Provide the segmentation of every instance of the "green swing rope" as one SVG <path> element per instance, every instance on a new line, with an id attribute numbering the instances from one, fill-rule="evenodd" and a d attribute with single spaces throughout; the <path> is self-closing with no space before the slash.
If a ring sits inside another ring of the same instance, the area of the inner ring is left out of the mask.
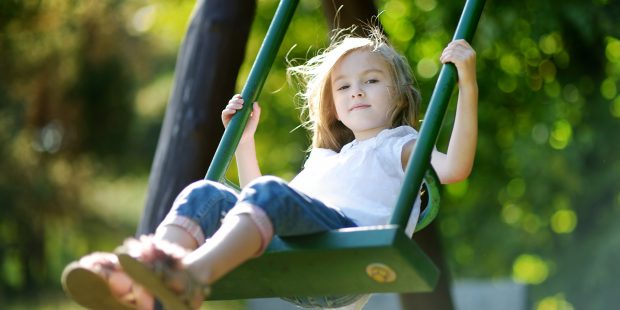
<path id="1" fill-rule="evenodd" d="M 401 191 L 394 211 L 390 223 L 403 227 L 406 225 L 418 192 L 416 189 L 420 188 L 424 175 L 429 169 L 431 152 L 439 134 L 442 121 L 445 115 L 452 91 L 456 83 L 457 77 L 456 67 L 451 63 L 442 66 L 436 85 L 431 97 L 428 109 L 421 127 L 418 140 L 409 160 L 409 165 L 405 173 L 404 185 Z M 471 42 L 486 0 L 467 0 L 452 40 L 464 39 Z M 428 208 L 421 214 L 416 230 L 417 231 L 427 226 L 437 214 L 438 208 Z"/>
<path id="2" fill-rule="evenodd" d="M 255 102 L 258 98 L 261 90 L 276 56 L 299 0 L 283 0 L 279 4 L 257 56 L 241 94 L 245 103 L 250 103 Z M 234 115 L 224 132 L 213 159 L 207 172 L 205 179 L 215 181 L 224 182 L 233 185 L 225 179 L 225 173 L 232 159 L 250 115 L 252 108 L 252 104 L 244 104 L 243 108 Z"/>

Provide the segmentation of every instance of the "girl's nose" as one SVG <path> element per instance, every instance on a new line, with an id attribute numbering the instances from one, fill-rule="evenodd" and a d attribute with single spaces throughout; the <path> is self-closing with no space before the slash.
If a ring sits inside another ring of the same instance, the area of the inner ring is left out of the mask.
<path id="1" fill-rule="evenodd" d="M 361 97 L 365 96 L 364 95 L 364 92 L 360 89 L 359 88 L 355 90 L 352 94 L 352 98 Z"/>

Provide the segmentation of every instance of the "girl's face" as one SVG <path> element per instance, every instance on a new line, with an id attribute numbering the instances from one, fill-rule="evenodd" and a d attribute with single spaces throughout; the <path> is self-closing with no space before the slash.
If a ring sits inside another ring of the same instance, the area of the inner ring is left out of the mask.
<path id="1" fill-rule="evenodd" d="M 382 130 L 391 127 L 390 113 L 395 105 L 394 88 L 388 65 L 383 57 L 366 49 L 360 49 L 352 52 L 340 59 L 333 68 L 331 75 L 331 81 L 332 94 L 338 118 L 344 125 L 352 131 L 358 141 L 374 137 Z"/>

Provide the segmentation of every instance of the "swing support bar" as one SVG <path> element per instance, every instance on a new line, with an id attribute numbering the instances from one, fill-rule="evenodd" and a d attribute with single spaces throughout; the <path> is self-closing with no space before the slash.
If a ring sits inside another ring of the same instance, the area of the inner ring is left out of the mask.
<path id="1" fill-rule="evenodd" d="M 451 95 L 457 80 L 457 69 L 451 62 L 442 66 L 436 85 L 431 97 L 429 105 L 421 127 L 419 136 L 416 146 L 409 159 L 409 165 L 406 171 L 404 182 L 394 211 L 390 223 L 404 227 L 408 219 L 419 191 L 410 189 L 420 189 L 425 173 L 429 170 L 431 153 L 438 137 L 442 121 L 445 115 Z M 471 42 L 483 9 L 485 0 L 467 0 L 457 26 L 453 40 L 464 39 Z M 416 231 L 423 228 L 432 222 L 437 212 L 432 208 L 426 208 L 421 215 Z"/>

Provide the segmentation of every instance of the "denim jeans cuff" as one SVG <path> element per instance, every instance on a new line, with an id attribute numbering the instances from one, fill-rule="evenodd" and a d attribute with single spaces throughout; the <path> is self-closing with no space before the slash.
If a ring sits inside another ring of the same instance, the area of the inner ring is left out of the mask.
<path id="1" fill-rule="evenodd" d="M 179 227 L 187 232 L 197 243 L 198 247 L 205 243 L 206 239 L 202 230 L 199 224 L 198 224 L 192 219 L 188 217 L 172 214 L 171 214 L 166 217 L 158 227 L 171 226 L 175 226 Z"/>
<path id="2" fill-rule="evenodd" d="M 271 221 L 263 209 L 249 203 L 244 203 L 242 202 L 233 207 L 226 217 L 235 215 L 244 214 L 248 214 L 251 220 L 254 222 L 258 229 L 261 236 L 261 246 L 259 250 L 254 257 L 257 257 L 263 254 L 269 243 L 273 237 L 274 233 L 273 225 Z"/>

